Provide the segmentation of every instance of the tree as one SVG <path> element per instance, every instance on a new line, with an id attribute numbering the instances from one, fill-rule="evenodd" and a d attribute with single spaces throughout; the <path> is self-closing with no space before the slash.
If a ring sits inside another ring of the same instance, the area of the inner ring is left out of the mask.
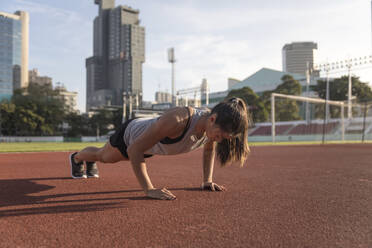
<path id="1" fill-rule="evenodd" d="M 96 133 L 96 134 L 101 135 L 108 133 L 108 131 L 114 128 L 114 116 L 113 111 L 112 111 L 105 109 L 99 109 L 90 119 L 90 127 L 97 132 Z"/>
<path id="2" fill-rule="evenodd" d="M 86 115 L 81 115 L 77 113 L 72 112 L 65 115 L 64 124 L 67 124 L 68 128 L 65 130 L 63 130 L 63 135 L 67 137 L 75 137 L 73 138 L 84 136 L 94 136 L 95 134 L 95 130 L 93 130 L 90 124 L 90 120 L 88 116 Z"/>
<path id="3" fill-rule="evenodd" d="M 123 108 L 118 108 L 117 110 L 113 111 L 113 122 L 112 124 L 114 125 L 114 129 L 118 129 L 121 125 L 122 124 L 123 112 Z"/>
<path id="4" fill-rule="evenodd" d="M 342 101 L 346 101 L 348 98 L 348 76 L 343 76 L 339 78 L 336 78 L 329 83 L 329 100 Z M 352 77 L 352 95 L 357 97 L 357 101 L 360 102 L 368 101 L 372 101 L 372 91 L 368 84 L 360 81 L 358 77 Z M 316 85 L 310 87 L 313 91 L 317 92 L 318 96 L 323 99 L 326 99 L 326 80 L 318 80 Z"/>
<path id="5" fill-rule="evenodd" d="M 275 118 L 279 121 L 287 121 L 300 120 L 301 118 L 299 112 L 299 106 L 295 100 L 285 99 L 280 99 L 276 104 Z M 301 95 L 302 91 L 302 88 L 299 82 L 289 75 L 285 75 L 280 79 L 284 82 L 276 88 L 274 92 L 282 94 L 293 95 Z"/>
<path id="6" fill-rule="evenodd" d="M 2 101 L 0 104 L 0 134 L 3 135 L 8 136 L 13 135 L 17 132 L 16 131 L 14 123 L 16 123 L 15 112 L 16 106 L 13 104 L 7 101 Z"/>
<path id="7" fill-rule="evenodd" d="M 340 101 L 346 101 L 348 98 L 348 85 L 349 83 L 348 76 L 343 76 L 339 78 L 336 78 L 329 82 L 329 100 Z M 352 85 L 352 95 L 356 96 L 357 102 L 363 102 L 372 101 L 372 91 L 368 84 L 360 81 L 358 77 L 351 77 Z M 317 93 L 320 98 L 326 99 L 326 80 L 318 80 L 316 85 L 312 86 L 311 85 L 311 89 Z M 341 114 L 341 111 L 339 107 L 330 106 L 329 109 L 331 118 L 339 118 Z M 315 109 L 315 116 L 318 118 L 324 118 L 324 107 L 317 105 Z"/>
<path id="8" fill-rule="evenodd" d="M 13 135 L 57 135 L 61 134 L 60 128 L 64 118 L 64 103 L 60 100 L 56 98 L 57 92 L 50 88 L 50 86 L 42 86 L 35 84 L 30 84 L 28 88 L 24 89 L 19 89 L 15 91 L 11 101 L 15 106 L 14 116 L 13 117 L 16 121 L 13 123 L 15 132 Z"/>
<path id="9" fill-rule="evenodd" d="M 244 88 L 230 91 L 227 97 L 227 98 L 234 97 L 238 97 L 244 100 L 244 101 L 248 107 L 253 122 L 263 122 L 267 120 L 268 118 L 268 113 L 264 106 L 264 104 L 256 93 L 254 93 L 252 89 L 248 87 L 244 87 Z"/>
<path id="10" fill-rule="evenodd" d="M 266 91 L 262 94 L 261 98 L 264 104 L 265 108 L 269 111 L 271 111 L 271 93 L 277 93 L 289 95 L 301 95 L 302 91 L 302 87 L 300 83 L 291 76 L 289 75 L 285 75 L 281 78 L 282 82 L 274 91 Z M 278 121 L 290 121 L 297 120 L 301 119 L 299 112 L 299 107 L 298 103 L 294 100 L 285 99 L 281 99 L 275 102 L 275 119 Z"/>

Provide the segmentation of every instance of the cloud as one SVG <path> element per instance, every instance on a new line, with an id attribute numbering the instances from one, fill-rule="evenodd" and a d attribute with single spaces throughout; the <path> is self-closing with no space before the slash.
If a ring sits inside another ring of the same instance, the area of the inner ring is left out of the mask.
<path id="1" fill-rule="evenodd" d="M 55 7 L 50 5 L 27 0 L 16 0 L 7 6 L 11 11 L 20 10 L 28 12 L 30 16 L 30 41 L 29 48 L 30 50 L 29 63 L 30 68 L 38 68 L 41 74 L 49 76 L 53 78 L 53 83 L 60 82 L 66 85 L 68 90 L 79 92 L 78 105 L 80 110 L 84 110 L 85 102 L 85 58 L 92 55 L 92 30 L 93 20 L 86 19 L 85 15 L 76 9 L 70 10 L 67 2 L 63 8 Z"/>
<path id="2" fill-rule="evenodd" d="M 365 0 L 353 0 L 351 5 L 349 0 L 324 0 L 304 1 L 291 0 L 279 1 L 275 0 L 255 1 L 235 0 L 231 3 L 224 0 L 211 0 L 163 1 L 153 2 L 129 0 L 116 0 L 117 4 L 128 4 L 140 10 L 141 23 L 146 29 L 146 62 L 143 68 L 143 79 L 145 99 L 153 98 L 158 83 L 170 89 L 171 67 L 167 60 L 167 49 L 174 46 L 176 50 L 176 89 L 199 86 L 204 76 L 210 83 L 212 91 L 227 89 L 227 77 L 243 79 L 263 67 L 281 70 L 281 50 L 284 44 L 296 41 L 313 41 L 318 43 L 320 60 L 337 60 L 349 56 L 357 56 L 371 53 L 370 2 Z M 85 84 L 85 72 L 84 59 L 92 55 L 92 26 L 97 7 L 91 1 L 51 1 L 13 0 L 4 2 L 7 9 L 28 11 L 30 15 L 30 62 L 35 61 L 40 71 L 67 85 L 69 89 L 75 89 L 79 84 L 79 101 L 85 102 L 84 88 Z"/>
<path id="3" fill-rule="evenodd" d="M 28 12 L 30 16 L 30 40 L 35 48 L 44 49 L 50 49 L 50 51 L 60 51 L 64 53 L 76 53 L 77 50 L 85 50 L 88 46 L 82 46 L 83 41 L 90 41 L 91 39 L 92 20 L 86 20 L 80 13 L 64 8 L 58 8 L 48 5 L 25 0 L 15 0 L 15 3 L 10 7 L 13 9 L 20 9 Z M 41 16 L 44 18 L 35 18 Z M 44 23 L 39 23 L 41 21 Z"/>
<path id="4" fill-rule="evenodd" d="M 198 2 L 193 2 L 187 1 L 175 4 L 163 4 L 160 12 L 167 16 L 166 20 L 174 20 L 168 24 L 176 23 L 176 24 L 186 28 L 186 30 L 196 32 L 206 32 L 211 33 L 223 30 L 234 30 L 239 29 L 243 30 L 253 26 L 271 25 L 272 26 L 288 21 L 293 25 L 300 23 L 304 20 L 311 20 L 317 22 L 320 17 L 329 16 L 333 16 L 341 11 L 350 11 L 349 3 L 344 3 L 340 2 L 336 5 L 325 7 L 324 3 L 318 5 L 314 4 L 305 7 L 303 3 L 294 2 L 289 5 L 287 0 L 282 7 L 277 4 L 258 4 L 254 2 L 240 2 L 238 5 L 234 4 L 225 4 L 220 8 L 214 6 L 214 2 L 210 2 L 210 6 L 202 8 Z M 281 28 L 285 29 L 285 25 Z"/>
<path id="5" fill-rule="evenodd" d="M 253 58 L 257 56 L 250 42 L 246 40 L 227 39 L 226 37 L 217 35 L 209 35 L 184 35 L 164 37 L 163 43 L 171 47 L 171 41 L 176 43 L 175 49 L 176 63 L 176 88 L 181 89 L 199 86 L 203 77 L 214 83 L 210 86 L 216 90 L 227 90 L 227 78 L 234 76 L 242 79 L 253 70 L 258 69 Z M 146 67 L 160 71 L 170 73 L 170 67 L 166 57 L 166 48 L 162 51 L 158 51 L 150 53 L 146 63 Z"/>

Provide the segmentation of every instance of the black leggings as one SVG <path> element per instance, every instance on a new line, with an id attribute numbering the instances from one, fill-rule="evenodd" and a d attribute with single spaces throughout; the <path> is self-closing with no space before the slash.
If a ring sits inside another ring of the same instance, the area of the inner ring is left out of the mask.
<path id="1" fill-rule="evenodd" d="M 129 119 L 131 120 L 128 120 L 121 125 L 119 129 L 118 128 L 112 136 L 111 134 L 109 141 L 111 145 L 112 146 L 118 149 L 125 158 L 129 159 L 129 156 L 127 152 L 127 146 L 124 141 L 124 134 L 126 129 L 128 125 L 133 119 Z M 148 154 L 144 154 L 144 157 L 147 158 L 153 156 L 153 155 Z"/>

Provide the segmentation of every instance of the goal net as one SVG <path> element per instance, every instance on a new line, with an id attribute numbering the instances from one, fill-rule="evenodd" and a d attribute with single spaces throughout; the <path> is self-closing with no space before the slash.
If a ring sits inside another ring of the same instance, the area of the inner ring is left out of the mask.
<path id="1" fill-rule="evenodd" d="M 273 142 L 280 141 L 334 141 L 357 140 L 361 141 L 372 140 L 372 118 L 371 103 L 353 103 L 349 106 L 348 102 L 328 100 L 298 96 L 273 93 L 271 96 L 271 123 L 266 123 L 265 125 L 256 127 L 254 131 L 250 135 L 258 135 L 266 129 L 266 134 L 269 133 Z"/>

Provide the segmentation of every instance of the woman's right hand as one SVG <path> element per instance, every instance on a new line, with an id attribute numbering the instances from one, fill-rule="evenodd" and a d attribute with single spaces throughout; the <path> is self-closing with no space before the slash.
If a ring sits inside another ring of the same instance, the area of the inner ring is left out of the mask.
<path id="1" fill-rule="evenodd" d="M 166 188 L 158 189 L 154 188 L 156 189 L 151 189 L 147 191 L 146 195 L 151 198 L 166 200 L 172 200 L 176 199 L 176 196 L 174 195 L 168 190 Z"/>

